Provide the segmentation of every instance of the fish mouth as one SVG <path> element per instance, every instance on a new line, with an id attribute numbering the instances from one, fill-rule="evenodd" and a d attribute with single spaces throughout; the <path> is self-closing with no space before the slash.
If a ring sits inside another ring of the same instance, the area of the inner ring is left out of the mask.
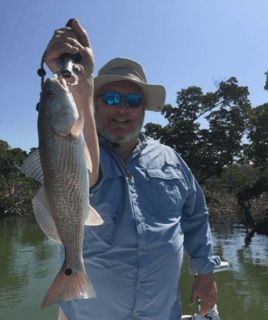
<path id="1" fill-rule="evenodd" d="M 69 92 L 69 90 L 66 82 L 64 78 L 60 79 L 58 79 L 54 78 L 54 82 L 63 90 L 68 94 Z"/>

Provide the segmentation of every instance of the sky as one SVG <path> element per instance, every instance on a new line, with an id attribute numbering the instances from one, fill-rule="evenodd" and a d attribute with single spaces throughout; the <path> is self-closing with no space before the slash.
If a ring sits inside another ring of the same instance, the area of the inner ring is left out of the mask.
<path id="1" fill-rule="evenodd" d="M 0 139 L 8 142 L 11 148 L 20 148 L 28 152 L 33 147 L 38 147 L 37 121 L 38 113 L 35 108 L 39 98 L 41 78 L 37 74 L 43 53 L 55 30 L 65 26 L 69 18 L 76 18 L 88 33 L 95 59 L 94 77 L 100 68 L 111 59 L 118 57 L 127 57 L 140 63 L 144 68 L 148 83 L 164 85 L 166 91 L 166 103 L 176 107 L 177 92 L 190 86 L 201 87 L 204 93 L 217 91 L 212 79 L 226 80 L 233 76 L 237 78 L 239 86 L 248 86 L 250 94 L 249 98 L 253 107 L 268 102 L 268 92 L 264 90 L 266 77 L 265 73 L 268 69 L 268 46 L 267 42 L 268 21 L 267 17 L 268 7 L 268 0 L 155 0 L 45 0 L 10 0 L 1 3 L 0 54 Z M 164 126 L 169 122 L 158 112 L 146 111 L 144 124 L 151 122 Z M 46 65 L 47 77 L 54 77 Z M 201 128 L 208 126 L 204 119 L 201 123 Z"/>

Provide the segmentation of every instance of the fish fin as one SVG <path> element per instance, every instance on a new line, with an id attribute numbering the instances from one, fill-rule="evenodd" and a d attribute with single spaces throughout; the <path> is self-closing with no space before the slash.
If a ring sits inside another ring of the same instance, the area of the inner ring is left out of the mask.
<path id="1" fill-rule="evenodd" d="M 79 117 L 72 126 L 68 133 L 68 134 L 72 134 L 70 135 L 75 139 L 77 139 L 79 137 L 80 133 L 83 129 L 84 125 L 84 118 L 83 111 L 81 111 L 81 115 L 80 113 Z"/>
<path id="2" fill-rule="evenodd" d="M 45 234 L 46 236 L 52 240 L 61 244 L 63 244 L 62 243 L 58 234 L 55 223 L 50 210 L 47 199 L 46 198 L 44 186 L 41 186 L 41 187 L 38 193 L 32 200 L 33 208 L 36 219 L 37 222 L 41 229 Z"/>
<path id="3" fill-rule="evenodd" d="M 65 260 L 62 267 L 44 298 L 41 308 L 42 309 L 59 302 L 69 300 L 87 298 L 96 298 L 96 293 L 87 275 L 84 267 L 79 271 L 70 275 L 66 275 L 65 271 L 67 267 L 66 261 Z"/>
<path id="4" fill-rule="evenodd" d="M 29 155 L 24 161 L 22 166 L 20 168 L 20 172 L 24 174 L 28 177 L 30 177 L 36 180 L 41 182 L 43 185 L 44 181 L 43 172 L 40 159 L 39 149 L 37 148 L 34 152 Z"/>
<path id="5" fill-rule="evenodd" d="M 87 168 L 90 172 L 91 174 L 92 170 L 92 163 L 90 154 L 87 146 L 84 140 L 83 149 L 84 155 Z"/>
<path id="6" fill-rule="evenodd" d="M 85 221 L 85 225 L 94 226 L 100 225 L 104 223 L 103 219 L 100 216 L 95 209 L 91 206 L 89 206 L 89 211 Z"/>

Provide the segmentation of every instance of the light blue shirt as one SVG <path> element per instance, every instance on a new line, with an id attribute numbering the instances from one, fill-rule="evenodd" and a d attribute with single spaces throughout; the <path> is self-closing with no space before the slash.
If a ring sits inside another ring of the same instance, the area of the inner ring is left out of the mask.
<path id="1" fill-rule="evenodd" d="M 183 244 L 190 257 L 189 267 L 192 274 L 199 273 L 204 274 L 212 272 L 215 266 L 220 265 L 220 258 L 213 255 L 212 238 L 208 220 L 208 213 L 202 191 L 187 166 L 177 153 L 170 148 L 155 142 L 147 141 L 141 134 L 138 145 L 125 163 L 127 169 L 131 175 L 131 179 L 120 163 L 114 148 L 103 138 L 99 138 L 100 146 L 100 164 L 102 175 L 100 182 L 91 189 L 90 203 L 102 217 L 104 224 L 96 227 L 85 226 L 83 252 L 85 267 L 89 278 L 92 283 L 97 295 L 97 300 L 91 299 L 79 299 L 61 302 L 60 305 L 69 320 L 179 320 L 181 316 L 180 294 L 178 284 L 183 257 Z M 64 259 L 64 251 L 61 247 L 61 263 Z"/>

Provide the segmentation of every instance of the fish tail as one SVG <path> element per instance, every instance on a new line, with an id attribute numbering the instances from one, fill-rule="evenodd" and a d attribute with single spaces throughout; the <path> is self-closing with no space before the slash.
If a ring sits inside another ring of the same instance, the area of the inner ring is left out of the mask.
<path id="1" fill-rule="evenodd" d="M 94 289 L 86 273 L 84 266 L 78 272 L 72 273 L 72 269 L 66 267 L 65 261 L 62 267 L 46 295 L 44 298 L 41 308 L 42 309 L 61 301 L 77 299 L 88 298 L 96 298 L 96 294 Z"/>

